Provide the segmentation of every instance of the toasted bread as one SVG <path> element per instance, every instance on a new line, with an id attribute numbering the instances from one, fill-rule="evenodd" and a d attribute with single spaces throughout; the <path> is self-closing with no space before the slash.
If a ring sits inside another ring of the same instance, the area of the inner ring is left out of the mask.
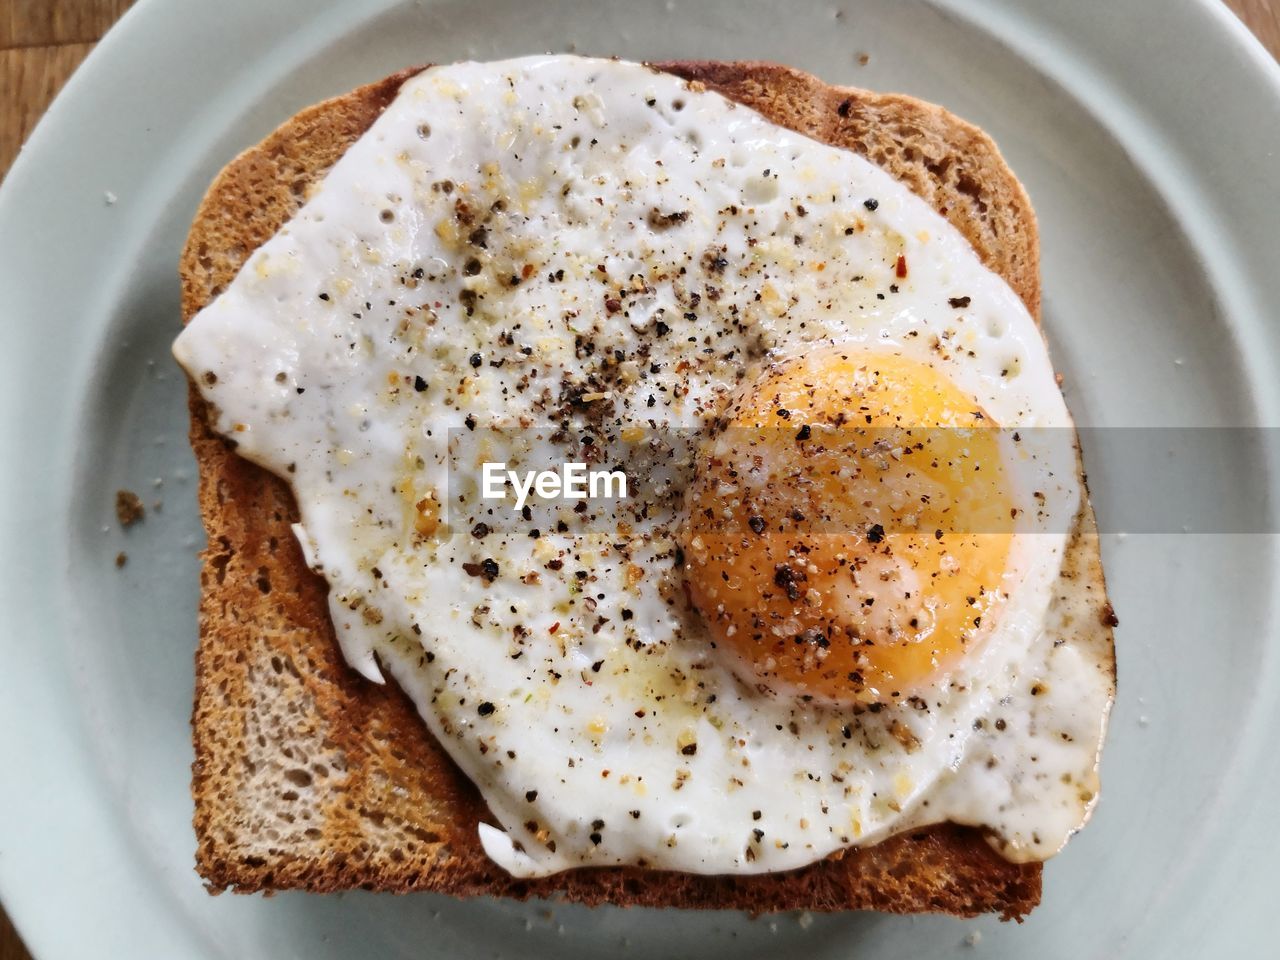
<path id="1" fill-rule="evenodd" d="M 290 529 L 298 513 L 287 483 L 243 459 L 210 427 L 206 403 L 191 389 L 191 438 L 200 472 L 199 505 L 209 537 L 203 561 L 194 730 L 193 786 L 198 870 L 212 890 L 427 890 L 460 896 L 558 897 L 583 903 L 759 911 L 872 909 L 898 913 L 937 911 L 967 916 L 990 912 L 1019 919 L 1039 901 L 1041 866 L 1008 862 L 994 852 L 978 830 L 947 824 L 914 831 L 786 873 L 746 876 L 702 876 L 636 869 L 581 869 L 534 881 L 512 878 L 485 857 L 476 825 L 489 817 L 483 800 L 428 732 L 408 698 L 393 684 L 371 684 L 346 667 L 329 621 L 325 582 L 308 569 Z M 1040 301 L 1037 226 L 1026 194 L 987 135 L 938 107 L 907 97 L 830 86 L 800 71 L 768 63 L 673 62 L 654 65 L 745 104 L 774 122 L 866 156 L 924 198 L 964 234 L 987 265 L 1006 280 L 1038 319 Z M 230 163 L 214 181 L 197 212 L 181 261 L 183 321 L 188 321 L 229 283 L 249 255 L 295 213 L 312 185 L 373 122 L 415 70 L 408 70 L 304 110 Z M 1068 560 L 1100 577 L 1094 536 L 1075 540 Z M 1083 529 L 1092 530 L 1092 515 L 1086 506 Z"/>

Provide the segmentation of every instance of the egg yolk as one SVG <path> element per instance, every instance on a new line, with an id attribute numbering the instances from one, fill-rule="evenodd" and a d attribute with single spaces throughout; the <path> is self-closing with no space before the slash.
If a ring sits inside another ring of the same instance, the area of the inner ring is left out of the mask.
<path id="1" fill-rule="evenodd" d="M 970 396 L 929 365 L 894 355 L 837 347 L 819 348 L 774 365 L 732 399 L 699 454 L 687 501 L 688 517 L 681 537 L 689 598 L 708 624 L 713 644 L 731 655 L 740 675 L 765 692 L 784 692 L 845 704 L 893 703 L 945 682 L 958 661 L 988 636 L 1002 604 L 1014 505 L 994 423 Z"/>

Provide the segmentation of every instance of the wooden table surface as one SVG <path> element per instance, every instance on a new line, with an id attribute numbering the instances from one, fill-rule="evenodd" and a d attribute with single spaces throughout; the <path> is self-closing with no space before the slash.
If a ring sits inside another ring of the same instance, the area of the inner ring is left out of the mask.
<path id="1" fill-rule="evenodd" d="M 134 0 L 0 0 L 0 98 L 3 102 L 0 117 L 0 178 L 7 171 L 19 148 L 59 89 L 95 44 Z M 1280 0 L 1223 0 L 1279 59 L 1280 57 Z M 1 907 L 0 907 L 0 960 L 31 960 Z"/>

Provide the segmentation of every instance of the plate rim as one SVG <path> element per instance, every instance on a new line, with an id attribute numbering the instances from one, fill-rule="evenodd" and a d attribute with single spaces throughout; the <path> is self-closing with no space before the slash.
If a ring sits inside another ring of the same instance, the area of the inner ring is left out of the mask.
<path id="1" fill-rule="evenodd" d="M 143 0 L 130 9 L 95 47 L 44 115 L 0 186 L 0 250 L 15 242 L 10 225 L 23 219 L 15 214 L 24 193 L 41 182 L 50 152 L 58 141 L 74 137 L 75 112 L 88 109 L 98 85 L 110 73 L 129 44 L 138 45 L 149 31 L 170 29 L 187 19 L 179 4 L 166 5 L 154 0 Z M 1160 15 L 1187 28 L 1209 24 L 1211 28 L 1193 37 L 1203 53 L 1217 57 L 1246 55 L 1238 61 L 1254 86 L 1246 95 L 1262 97 L 1261 102 L 1280 109 L 1280 66 L 1253 35 L 1219 0 L 1172 0 Z M 30 630 L 13 608 L 19 595 L 15 586 L 32 578 L 11 576 L 21 564 L 30 563 L 31 555 L 19 555 L 7 545 L 14 540 L 7 537 L 0 551 L 0 595 L 6 602 L 0 603 L 0 661 L 18 668 L 0 670 L 0 723 L 22 720 L 14 705 L 33 706 L 31 691 L 14 681 L 48 669 L 34 650 L 24 649 L 16 639 Z M 42 957 L 60 955 L 59 919 L 54 911 L 36 909 L 28 888 L 52 889 L 51 875 L 34 881 L 6 856 L 0 856 L 0 893 L 12 921 L 34 954 Z M 68 752 L 29 757 L 11 744 L 0 747 L 5 767 L 25 761 L 25 769 L 67 775 L 67 766 L 74 766 L 70 778 L 91 786 L 96 776 L 75 762 L 86 746 L 71 736 L 66 741 Z M 981 22 L 1016 26 L 1024 19 L 1046 16 L 1052 0 L 1033 0 L 1016 13 L 1005 0 L 986 0 L 987 9 L 1005 9 L 1003 14 Z M 17 497 L 0 496 L 0 531 L 17 530 L 31 519 L 16 514 Z M 105 878 L 63 877 L 66 891 L 92 897 Z M 0 395 L 16 410 L 23 400 L 15 386 L 21 376 L 0 376 Z M 1259 405 L 1273 416 L 1280 410 L 1280 380 L 1269 381 L 1273 389 L 1258 396 Z M 934 5 L 966 19 L 979 15 L 972 6 L 961 10 L 959 0 L 934 0 Z M 0 361 L 0 369 L 8 374 L 20 369 L 20 359 L 6 354 Z M 191 945 L 193 934 L 182 928 L 188 939 L 174 934 L 172 946 Z M 378 0 L 361 13 L 370 16 L 391 3 Z M 71 451 L 60 451 L 61 465 L 69 477 Z M 0 478 L 0 492 L 18 482 L 6 472 Z M 17 429 L 0 426 L 0 439 L 17 438 Z M 0 795 L 0 814 L 9 813 L 15 805 Z M 1252 750 L 1262 745 L 1262 730 L 1252 734 Z M 1140 0 L 1125 0 L 1121 5 L 1137 13 Z M 1069 29 L 1073 13 L 1068 9 L 1059 25 Z M 52 570 L 59 561 L 55 550 L 47 555 Z M 1272 695 L 1266 706 L 1275 715 L 1276 697 Z M 52 164 L 54 178 L 66 165 Z M 9 852 L 9 845 L 0 839 L 0 851 Z M 72 696 L 75 690 L 54 678 Z M 47 872 L 52 875 L 61 869 L 56 863 Z M 168 936 L 157 924 L 155 936 Z M 1278 358 L 1272 357 L 1269 362 L 1273 372 Z M 8 816 L 0 816 L 0 823 L 13 822 Z M 119 864 L 120 873 L 132 864 Z"/>

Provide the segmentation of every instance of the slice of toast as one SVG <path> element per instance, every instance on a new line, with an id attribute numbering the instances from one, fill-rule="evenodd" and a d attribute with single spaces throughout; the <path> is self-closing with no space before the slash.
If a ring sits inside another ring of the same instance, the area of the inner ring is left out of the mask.
<path id="1" fill-rule="evenodd" d="M 514 879 L 486 858 L 477 836 L 477 823 L 489 817 L 482 799 L 425 728 L 409 699 L 391 682 L 382 687 L 360 678 L 342 659 L 327 612 L 325 582 L 308 569 L 289 527 L 298 515 L 288 484 L 237 456 L 209 424 L 205 403 L 191 389 L 191 438 L 200 471 L 199 504 L 209 538 L 203 561 L 195 705 L 193 785 L 198 870 L 212 890 L 430 890 L 454 895 L 553 896 L 584 903 L 766 911 L 872 909 L 900 913 L 935 911 L 968 916 L 990 912 L 1019 919 L 1039 902 L 1041 866 L 1010 863 L 994 853 L 979 831 L 947 824 L 915 831 L 790 872 L 755 876 L 703 876 L 633 869 L 580 869 L 537 880 Z M 673 62 L 654 65 L 755 109 L 774 122 L 866 156 L 922 196 L 964 234 L 988 266 L 1004 277 L 1038 318 L 1040 302 L 1037 225 L 1024 191 L 987 135 L 940 108 L 906 97 L 829 86 L 800 71 L 768 63 Z M 188 321 L 229 283 L 250 254 L 294 215 L 310 188 L 374 121 L 415 70 L 408 70 L 304 110 L 223 168 L 199 207 L 181 261 L 183 321 Z M 1071 553 L 1091 568 L 1097 565 L 1096 539 Z"/>

